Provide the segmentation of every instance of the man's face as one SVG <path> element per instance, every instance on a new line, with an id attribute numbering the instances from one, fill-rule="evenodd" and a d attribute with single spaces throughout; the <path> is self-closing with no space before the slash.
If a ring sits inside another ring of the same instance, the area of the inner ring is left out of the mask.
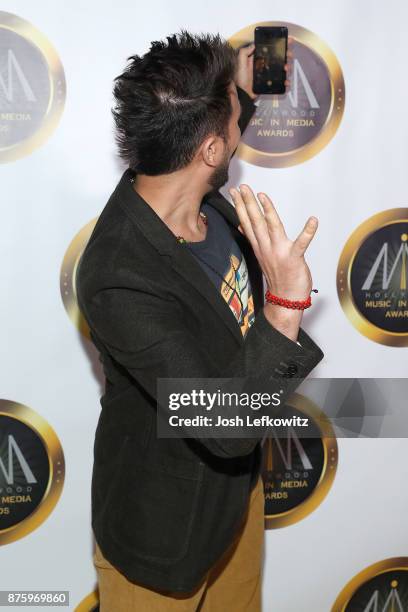
<path id="1" fill-rule="evenodd" d="M 230 161 L 238 146 L 241 138 L 241 133 L 238 122 L 241 112 L 241 106 L 238 97 L 235 83 L 232 83 L 230 87 L 230 95 L 232 108 L 232 112 L 228 127 L 228 139 L 226 144 L 225 142 L 225 151 L 223 159 L 215 169 L 209 181 L 214 190 L 217 190 L 228 182 L 229 176 L 228 172 Z"/>

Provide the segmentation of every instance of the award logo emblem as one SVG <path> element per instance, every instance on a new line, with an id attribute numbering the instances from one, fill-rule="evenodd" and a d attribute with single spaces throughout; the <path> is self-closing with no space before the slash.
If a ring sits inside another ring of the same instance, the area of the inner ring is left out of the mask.
<path id="1" fill-rule="evenodd" d="M 30 23 L 13 14 L 0 12 L 0 162 L 9 162 L 24 157 L 43 144 L 50 136 L 58 124 L 64 108 L 66 87 L 63 67 L 55 50 L 49 41 Z"/>
<path id="2" fill-rule="evenodd" d="M 295 427 L 288 427 L 285 437 L 272 436 L 266 439 L 263 449 L 264 450 L 262 474 L 264 483 L 265 505 L 265 528 L 270 529 L 284 527 L 297 522 L 309 515 L 324 499 L 329 492 L 336 473 L 338 456 L 337 442 L 331 424 L 320 409 L 309 399 L 297 393 L 293 393 L 288 399 L 282 412 L 282 418 L 293 416 L 308 417 L 309 421 L 308 437 L 301 437 Z"/>
<path id="3" fill-rule="evenodd" d="M 365 569 L 355 576 L 346 586 L 339 595 L 332 608 L 332 612 L 353 612 L 357 610 L 372 612 L 378 611 L 385 612 L 403 612 L 408 609 L 408 557 L 398 557 L 387 559 L 374 564 Z"/>
<path id="4" fill-rule="evenodd" d="M 63 452 L 58 437 L 48 423 L 37 413 L 26 406 L 8 400 L 0 400 L 0 544 L 7 544 L 25 536 L 42 524 L 54 508 L 61 494 L 64 481 L 65 469 Z"/>
<path id="5" fill-rule="evenodd" d="M 70 244 L 65 254 L 61 268 L 60 277 L 60 290 L 63 303 L 67 313 L 70 319 L 83 335 L 89 339 L 89 328 L 80 311 L 77 302 L 75 281 L 78 264 L 81 256 L 96 224 L 98 218 L 95 218 L 79 231 Z"/>
<path id="6" fill-rule="evenodd" d="M 99 612 L 100 607 L 99 604 L 99 592 L 95 591 L 89 594 L 79 603 L 74 612 Z"/>
<path id="7" fill-rule="evenodd" d="M 395 208 L 374 215 L 359 226 L 350 237 L 345 246 L 340 257 L 337 273 L 337 287 L 340 303 L 346 315 L 357 330 L 373 341 L 390 346 L 408 346 L 408 303 L 407 280 L 408 246 L 408 208 Z"/>
<path id="8" fill-rule="evenodd" d="M 272 168 L 287 167 L 301 163 L 313 157 L 325 147 L 334 136 L 340 124 L 344 110 L 345 100 L 345 86 L 341 68 L 335 55 L 328 45 L 312 32 L 295 24 L 284 22 L 270 21 L 255 23 L 240 30 L 228 39 L 234 48 L 253 42 L 255 26 L 286 26 L 293 43 L 290 47 L 294 57 L 287 62 L 292 64 L 290 83 L 285 94 L 260 94 L 258 107 L 242 136 L 236 153 L 240 158 L 255 165 Z"/>

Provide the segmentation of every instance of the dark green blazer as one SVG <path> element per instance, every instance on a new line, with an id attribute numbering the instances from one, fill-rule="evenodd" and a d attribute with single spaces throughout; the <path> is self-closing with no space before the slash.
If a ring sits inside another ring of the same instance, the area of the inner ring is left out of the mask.
<path id="1" fill-rule="evenodd" d="M 175 236 L 155 212 L 134 190 L 130 180 L 134 174 L 129 168 L 124 173 L 100 215 L 78 265 L 76 283 L 78 305 L 89 326 L 92 340 L 100 354 L 106 378 L 106 389 L 100 401 L 102 408 L 95 434 L 92 482 L 92 526 L 95 537 L 105 557 L 129 579 L 154 589 L 189 591 L 198 585 L 229 545 L 244 518 L 250 492 L 260 472 L 260 439 L 232 439 L 158 438 L 156 428 L 156 381 L 158 377 L 185 378 L 266 376 L 275 378 L 276 389 L 284 389 L 283 401 L 323 357 L 323 353 L 302 328 L 299 333 L 300 346 L 272 327 L 264 316 L 262 272 L 247 239 L 237 230 L 239 220 L 234 208 L 219 192 L 208 193 L 204 199 L 224 216 L 246 259 L 253 295 L 256 318 L 244 339 L 237 321 L 229 306 L 191 253 L 176 241 Z M 255 108 L 250 96 L 238 89 L 242 106 L 241 127 L 243 132 Z"/>

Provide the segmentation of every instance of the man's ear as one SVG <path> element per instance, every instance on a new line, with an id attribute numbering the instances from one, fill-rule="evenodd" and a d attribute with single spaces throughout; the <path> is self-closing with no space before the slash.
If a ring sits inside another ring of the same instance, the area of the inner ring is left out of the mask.
<path id="1" fill-rule="evenodd" d="M 201 149 L 203 160 L 206 164 L 212 167 L 216 167 L 220 162 L 222 158 L 222 138 L 212 135 L 204 140 L 202 144 Z"/>

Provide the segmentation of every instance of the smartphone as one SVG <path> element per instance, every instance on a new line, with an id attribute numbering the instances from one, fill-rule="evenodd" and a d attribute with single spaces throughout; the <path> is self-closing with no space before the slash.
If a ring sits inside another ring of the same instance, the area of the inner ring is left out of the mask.
<path id="1" fill-rule="evenodd" d="M 281 26 L 267 27 L 257 26 L 254 31 L 254 36 L 255 48 L 253 66 L 253 92 L 259 94 L 283 94 L 286 90 L 285 83 L 286 75 L 286 71 L 284 67 L 287 57 L 288 28 Z"/>

